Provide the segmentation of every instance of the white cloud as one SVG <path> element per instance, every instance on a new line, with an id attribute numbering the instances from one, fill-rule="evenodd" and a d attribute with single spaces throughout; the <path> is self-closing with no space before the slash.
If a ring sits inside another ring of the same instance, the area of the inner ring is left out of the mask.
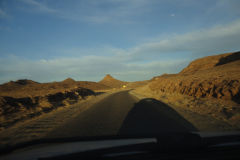
<path id="1" fill-rule="evenodd" d="M 205 29 L 200 30 L 183 34 L 169 36 L 168 38 L 160 39 L 156 40 L 152 42 L 142 44 L 132 48 L 129 52 L 136 57 L 140 57 L 144 58 L 151 57 L 154 55 L 169 53 L 174 52 L 186 52 L 196 54 L 204 54 L 208 53 L 209 54 L 228 51 L 236 50 L 240 50 L 239 42 L 240 40 L 240 20 L 224 25 L 215 26 L 211 28 Z"/>
<path id="2" fill-rule="evenodd" d="M 148 79 L 165 72 L 174 72 L 179 65 L 186 64 L 186 61 L 180 60 L 172 60 L 167 62 L 163 61 L 155 61 L 147 63 L 128 63 L 120 57 L 116 56 L 109 57 L 89 56 L 78 58 L 61 58 L 49 60 L 29 60 L 17 57 L 12 56 L 4 59 L 0 59 L 0 82 L 5 82 L 10 80 L 14 80 L 26 78 L 42 82 L 55 81 L 59 81 L 64 79 L 68 77 L 71 77 L 77 80 L 88 80 L 97 81 L 101 79 L 105 74 L 111 74 L 117 78 L 124 80 L 128 80 L 132 81 Z"/>
<path id="3" fill-rule="evenodd" d="M 149 79 L 163 73 L 172 73 L 180 71 L 184 67 L 185 67 L 190 60 L 189 55 L 195 54 L 194 58 L 197 58 L 196 54 L 203 56 L 236 50 L 240 50 L 239 44 L 240 38 L 240 20 L 228 24 L 216 26 L 211 28 L 196 31 L 183 34 L 170 36 L 167 38 L 163 38 L 155 39 L 151 42 L 138 45 L 134 47 L 127 49 L 116 48 L 107 46 L 99 49 L 98 48 L 87 50 L 81 50 L 73 49 L 72 52 L 89 52 L 91 56 L 68 58 L 58 58 L 47 60 L 29 60 L 13 56 L 8 58 L 4 58 L 0 59 L 0 82 L 5 82 L 9 80 L 15 80 L 21 78 L 27 78 L 43 82 L 57 80 L 63 80 L 64 78 L 71 77 L 77 80 L 92 80 L 96 81 L 103 77 L 105 74 L 109 73 L 118 78 L 124 80 L 138 80 Z M 100 56 L 96 56 L 98 52 L 104 52 L 107 54 Z M 176 54 L 180 54 L 183 53 L 190 53 L 184 55 L 187 57 L 180 56 L 176 57 Z M 168 60 L 162 59 L 168 53 Z"/>

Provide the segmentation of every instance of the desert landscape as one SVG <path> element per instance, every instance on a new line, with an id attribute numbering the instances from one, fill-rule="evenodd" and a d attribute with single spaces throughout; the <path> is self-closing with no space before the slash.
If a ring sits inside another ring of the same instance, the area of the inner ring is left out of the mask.
<path id="1" fill-rule="evenodd" d="M 239 127 L 239 121 L 240 117 L 239 113 L 240 87 L 240 69 L 240 52 L 236 52 L 234 53 L 228 53 L 212 56 L 205 57 L 195 60 L 192 62 L 178 74 L 166 74 L 159 76 L 153 78 L 148 84 L 133 91 L 134 92 L 149 97 L 153 97 L 164 102 L 168 104 L 172 104 L 176 110 L 182 108 L 199 114 L 206 115 L 210 115 L 216 119 L 220 119 L 238 127 Z"/>
<path id="2" fill-rule="evenodd" d="M 240 52 L 234 52 L 205 57 L 192 61 L 189 65 L 180 72 L 176 74 L 164 74 L 145 81 L 129 82 L 118 80 L 108 74 L 99 82 L 81 81 L 76 81 L 70 78 L 60 82 L 41 83 L 25 79 L 15 81 L 11 81 L 0 85 L 0 136 L 2 145 L 26 140 L 37 138 L 44 136 L 49 136 L 80 135 L 84 136 L 89 135 L 122 134 L 135 133 L 134 127 L 129 124 L 145 123 L 143 113 L 151 112 L 150 117 L 154 117 L 152 121 L 165 121 L 160 117 L 165 117 L 169 120 L 163 124 L 164 130 L 159 126 L 147 129 L 150 131 L 171 130 L 173 129 L 168 127 L 174 124 L 173 119 L 181 122 L 178 126 L 193 131 L 221 131 L 240 130 Z M 139 112 L 138 120 L 130 120 Z M 94 130 L 98 125 L 104 128 L 99 128 Z M 152 112 L 160 113 L 152 115 Z M 125 123 L 129 120 L 132 123 Z M 133 108 L 138 110 L 133 112 Z M 136 125 L 136 130 L 140 126 Z"/>
<path id="3" fill-rule="evenodd" d="M 239 159 L 240 145 L 240 11 L 240 0 L 213 0 L 209 1 L 191 0 L 69 0 L 0 0 L 0 159 L 86 159 L 133 159 L 178 159 L 212 159 Z"/>

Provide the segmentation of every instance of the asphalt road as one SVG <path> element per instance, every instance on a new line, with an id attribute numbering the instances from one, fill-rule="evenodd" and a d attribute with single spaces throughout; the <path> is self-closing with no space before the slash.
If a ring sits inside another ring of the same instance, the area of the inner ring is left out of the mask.
<path id="1" fill-rule="evenodd" d="M 65 123 L 61 126 L 53 130 L 49 133 L 47 135 L 48 138 L 54 137 L 54 138 L 58 137 L 93 136 L 116 135 L 137 135 L 156 134 L 164 132 L 169 132 L 173 131 L 180 132 L 196 131 L 196 128 L 190 123 L 182 117 L 175 111 L 171 108 L 165 104 L 161 102 L 154 99 L 148 98 L 140 100 L 140 101 L 135 97 L 128 92 L 130 91 L 121 91 L 112 94 L 103 99 L 97 103 L 94 104 L 89 108 Z"/>
<path id="2" fill-rule="evenodd" d="M 149 98 L 142 99 L 140 100 L 127 91 L 119 91 L 114 93 L 105 93 L 73 105 L 56 110 L 27 121 L 20 123 L 13 127 L 9 128 L 4 131 L 0 132 L 0 146 L 6 144 L 10 145 L 33 140 L 33 139 L 48 138 L 76 137 L 120 135 L 154 135 L 165 132 L 178 132 L 201 131 L 213 131 L 236 130 L 235 128 L 223 121 L 214 119 L 213 117 L 202 115 L 171 106 L 171 107 L 155 99 Z"/>

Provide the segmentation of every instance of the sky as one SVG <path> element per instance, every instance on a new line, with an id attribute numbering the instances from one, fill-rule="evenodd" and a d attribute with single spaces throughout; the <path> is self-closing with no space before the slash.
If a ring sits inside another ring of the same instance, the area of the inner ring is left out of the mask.
<path id="1" fill-rule="evenodd" d="M 29 79 L 40 82 L 61 81 L 69 77 L 82 81 L 100 81 L 106 74 L 110 74 L 114 77 L 121 80 L 130 81 L 145 80 L 166 73 L 177 73 L 185 67 L 193 60 L 197 58 L 221 53 L 239 51 L 240 49 L 240 0 L 189 0 L 0 0 L 0 83 L 4 83 L 11 80 L 24 79 Z"/>

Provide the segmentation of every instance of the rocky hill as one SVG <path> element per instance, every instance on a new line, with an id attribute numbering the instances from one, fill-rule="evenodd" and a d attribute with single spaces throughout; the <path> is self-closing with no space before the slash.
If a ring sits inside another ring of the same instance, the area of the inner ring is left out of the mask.
<path id="1" fill-rule="evenodd" d="M 195 60 L 192 62 L 185 68 L 179 73 L 181 74 L 190 74 L 195 73 L 199 71 L 205 70 L 213 68 L 217 66 L 223 65 L 229 63 L 240 60 L 240 52 L 236 52 L 232 53 L 228 53 L 217 55 L 209 56 L 205 57 Z"/>
<path id="2" fill-rule="evenodd" d="M 175 109 L 181 112 L 181 110 L 186 110 L 207 116 L 212 116 L 216 118 L 216 119 L 220 119 L 237 126 L 240 127 L 240 52 L 235 52 L 233 53 L 229 53 L 206 57 L 198 59 L 192 62 L 178 74 L 166 74 L 159 76 L 155 77 L 146 85 L 135 90 L 134 89 L 134 93 L 138 95 L 142 95 L 146 97 L 152 97 L 164 102 L 171 106 Z"/>
<path id="3" fill-rule="evenodd" d="M 110 87 L 100 84 L 96 82 L 84 81 L 76 81 L 70 78 L 68 78 L 60 82 L 40 83 L 29 80 L 24 79 L 24 80 L 13 81 L 0 85 L 0 96 L 8 96 L 12 97 L 19 98 L 30 96 L 34 97 L 35 96 L 41 96 L 49 94 L 54 94 L 60 92 L 67 91 L 78 88 L 84 88 L 95 91 L 100 90 L 109 89 Z"/>
<path id="4" fill-rule="evenodd" d="M 7 83 L 0 85 L 0 128 L 8 127 L 21 120 L 28 119 L 41 114 L 45 112 L 48 112 L 59 107 L 63 106 L 67 106 L 78 102 L 83 99 L 87 96 L 94 95 L 96 90 L 109 89 L 110 87 L 95 82 L 81 81 L 76 81 L 70 78 L 60 82 L 42 83 L 35 82 L 31 80 L 23 79 L 24 80 L 11 81 Z"/>
<path id="5" fill-rule="evenodd" d="M 97 83 L 102 84 L 108 86 L 112 88 L 122 88 L 123 86 L 128 84 L 128 82 L 121 81 L 114 78 L 109 74 L 107 74 L 102 80 Z"/>
<path id="6" fill-rule="evenodd" d="M 188 67 L 184 68 L 179 74 L 167 74 L 157 77 L 155 77 L 153 81 L 148 84 L 152 91 L 157 91 L 173 93 L 178 93 L 196 97 L 211 97 L 226 100 L 231 100 L 240 103 L 240 52 L 236 52 L 234 53 L 229 53 L 213 56 L 205 57 L 194 61 L 190 63 Z"/>

